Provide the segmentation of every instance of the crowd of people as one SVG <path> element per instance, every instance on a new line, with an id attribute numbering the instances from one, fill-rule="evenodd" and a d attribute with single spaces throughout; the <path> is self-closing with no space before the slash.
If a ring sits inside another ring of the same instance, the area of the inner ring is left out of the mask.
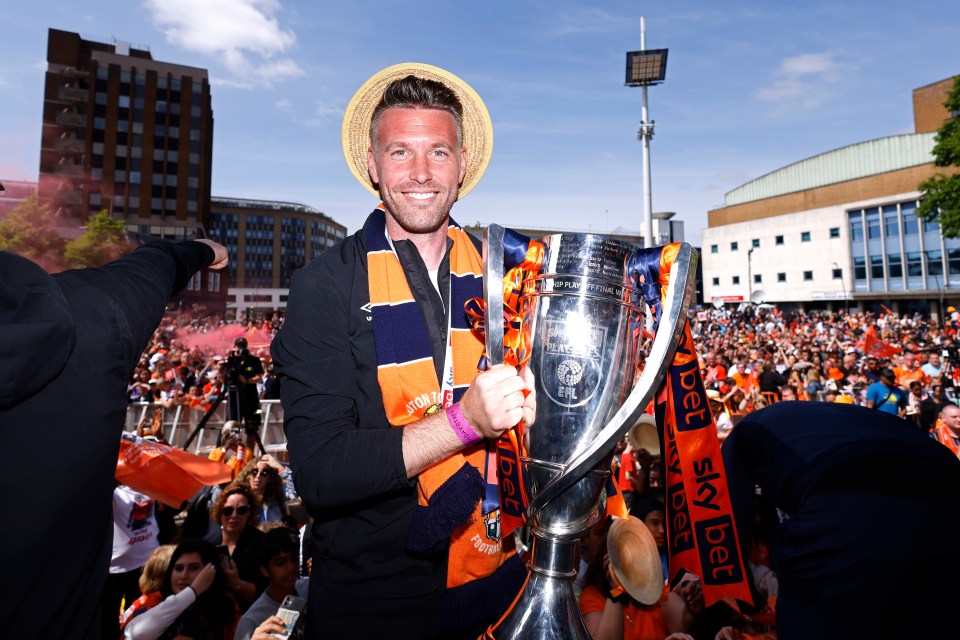
<path id="1" fill-rule="evenodd" d="M 773 403 L 786 400 L 837 402 L 865 406 L 892 413 L 928 432 L 933 429 L 943 406 L 957 401 L 958 370 L 957 331 L 958 313 L 951 307 L 951 316 L 945 325 L 917 316 L 902 316 L 887 312 L 876 313 L 782 312 L 752 307 L 739 310 L 700 310 L 693 313 L 692 327 L 702 361 L 701 370 L 721 437 L 744 415 Z"/>
<path id="2" fill-rule="evenodd" d="M 823 401 L 871 407 L 897 416 L 925 433 L 937 429 L 938 422 L 955 421 L 960 427 L 960 410 L 955 406 L 957 379 L 956 317 L 943 325 L 923 318 L 871 313 L 783 312 L 752 307 L 740 309 L 695 309 L 689 315 L 701 362 L 701 371 L 721 440 L 747 415 L 770 404 L 788 401 Z M 229 595 L 235 623 L 268 587 L 267 572 L 260 573 L 258 562 L 268 563 L 270 556 L 254 552 L 263 534 L 254 527 L 299 526 L 285 508 L 296 496 L 289 467 L 268 455 L 237 462 L 237 447 L 243 448 L 243 439 L 232 422 L 222 431 L 221 446 L 209 455 L 234 466 L 236 481 L 227 488 L 216 487 L 206 495 L 200 511 L 211 516 L 197 529 L 197 518 L 185 523 L 186 540 L 202 539 L 230 548 L 230 557 L 239 554 L 233 565 L 224 560 L 223 579 L 214 584 L 197 561 L 179 582 L 140 584 L 142 594 L 125 594 L 131 608 L 120 617 L 125 628 L 142 613 L 195 581 L 195 596 L 183 596 L 157 614 L 169 625 L 202 593 L 212 589 Z M 251 352 L 261 361 L 264 374 L 257 384 L 259 398 L 280 398 L 267 341 L 283 325 L 284 315 L 279 313 L 229 324 L 212 318 L 186 320 L 166 319 L 156 331 L 131 377 L 128 395 L 130 401 L 148 401 L 170 410 L 178 401 L 204 412 L 223 390 L 229 358 L 236 353 L 233 336 L 252 336 Z M 771 607 L 763 606 L 750 618 L 722 608 L 706 618 L 694 575 L 677 577 L 655 606 L 640 605 L 624 595 L 606 600 L 599 596 L 613 589 L 605 552 L 607 522 L 584 539 L 578 588 L 586 594 L 582 610 L 589 629 L 598 637 L 610 636 L 608 601 L 636 635 L 693 631 L 734 621 L 741 631 L 726 630 L 723 637 L 743 637 L 743 628 L 770 633 Z M 665 577 L 667 573 L 662 464 L 658 456 L 624 443 L 615 457 L 615 477 L 634 514 L 649 527 L 657 543 Z M 761 536 L 752 547 L 750 561 L 758 592 L 775 603 L 778 588 Z M 153 556 L 142 565 L 161 577 L 186 553 L 188 561 L 211 552 L 201 547 L 177 550 L 170 565 L 172 546 L 158 544 Z M 241 623 L 237 638 L 252 637 L 256 626 L 270 616 L 260 616 L 254 625 Z M 623 633 L 623 622 L 612 627 L 617 638 Z M 163 439 L 159 426 L 145 431 Z M 303 566 L 298 545 L 295 565 Z M 878 385 L 890 391 L 877 396 Z M 292 571 L 297 580 L 306 571 Z M 275 597 L 268 606 L 280 606 Z"/>

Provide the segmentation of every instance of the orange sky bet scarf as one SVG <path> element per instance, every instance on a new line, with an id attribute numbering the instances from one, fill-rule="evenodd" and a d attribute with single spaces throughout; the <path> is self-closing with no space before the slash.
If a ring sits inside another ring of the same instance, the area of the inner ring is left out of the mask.
<path id="1" fill-rule="evenodd" d="M 395 427 L 403 427 L 439 411 L 460 399 L 475 377 L 483 348 L 482 340 L 472 332 L 463 309 L 468 298 L 482 295 L 482 266 L 480 257 L 466 233 L 451 220 L 448 233 L 454 243 L 450 255 L 450 350 L 452 357 L 452 379 L 442 386 L 437 377 L 427 328 L 418 305 L 411 292 L 402 266 L 386 238 L 384 210 L 378 207 L 368 219 L 366 238 L 371 313 L 377 353 L 378 377 L 388 421 Z M 438 538 L 449 545 L 447 586 L 451 588 L 491 575 L 514 553 L 509 538 L 501 545 L 498 510 L 482 514 L 483 481 L 489 455 L 486 441 L 481 441 L 422 472 L 418 477 L 420 508 L 412 523 L 408 547 L 422 551 L 435 551 Z"/>
<path id="2" fill-rule="evenodd" d="M 746 602 L 752 601 L 735 525 L 717 433 L 699 370 L 697 355 L 688 321 L 684 320 L 685 326 L 665 383 L 657 394 L 657 423 L 661 431 L 666 479 L 667 524 L 670 572 L 672 577 L 682 567 L 700 576 L 707 607 L 725 596 L 732 596 Z M 666 294 L 672 266 L 680 246 L 675 243 L 660 248 L 637 251 L 630 269 L 654 315 L 654 328 L 659 322 L 662 311 L 662 299 Z"/>

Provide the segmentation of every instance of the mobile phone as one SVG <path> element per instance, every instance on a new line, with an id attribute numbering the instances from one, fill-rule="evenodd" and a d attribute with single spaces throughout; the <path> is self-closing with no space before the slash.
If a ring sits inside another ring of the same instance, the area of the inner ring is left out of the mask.
<path id="1" fill-rule="evenodd" d="M 295 596 L 286 596 L 276 614 L 283 622 L 285 626 L 285 632 L 283 635 L 271 634 L 282 640 L 286 640 L 293 631 L 297 621 L 305 608 L 307 602 L 303 599 Z"/>
<path id="2" fill-rule="evenodd" d="M 227 545 L 218 545 L 216 548 L 219 555 L 223 557 L 230 558 L 229 550 Z"/>

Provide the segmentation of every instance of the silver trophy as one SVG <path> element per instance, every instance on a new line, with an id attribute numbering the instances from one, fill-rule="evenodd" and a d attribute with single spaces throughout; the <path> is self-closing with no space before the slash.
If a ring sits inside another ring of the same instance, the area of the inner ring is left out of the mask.
<path id="1" fill-rule="evenodd" d="M 524 431 L 519 443 L 525 490 L 530 502 L 526 514 L 533 540 L 528 579 L 510 608 L 483 636 L 489 639 L 589 639 L 572 588 L 577 541 L 604 517 L 607 483 L 615 445 L 638 420 L 666 375 L 684 326 L 689 297 L 693 292 L 697 255 L 689 244 L 682 244 L 672 270 L 657 337 L 648 345 L 637 337 L 637 315 L 647 313 L 646 304 L 634 305 L 634 284 L 627 270 L 627 259 L 637 250 L 627 243 L 591 234 L 560 234 L 544 237 L 545 253 L 543 265 L 520 300 L 523 318 L 532 333 L 530 367 L 536 380 L 537 407 L 535 424 Z M 495 365 L 503 362 L 503 228 L 493 224 L 484 231 L 485 336 L 488 356 Z M 646 361 L 637 380 L 635 374 L 641 353 Z"/>

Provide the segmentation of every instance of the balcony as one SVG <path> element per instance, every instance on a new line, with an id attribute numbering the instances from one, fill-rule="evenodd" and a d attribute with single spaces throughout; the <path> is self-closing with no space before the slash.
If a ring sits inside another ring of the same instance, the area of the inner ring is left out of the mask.
<path id="1" fill-rule="evenodd" d="M 58 138 L 54 144 L 54 149 L 59 152 L 64 153 L 83 153 L 85 149 L 85 143 L 83 140 L 75 138 Z"/>
<path id="2" fill-rule="evenodd" d="M 83 195 L 81 191 L 76 191 L 62 190 L 55 193 L 54 198 L 54 203 L 58 206 L 77 206 L 81 205 L 83 201 L 82 199 Z"/>
<path id="3" fill-rule="evenodd" d="M 56 121 L 58 125 L 65 127 L 86 127 L 86 117 L 85 115 L 73 112 L 62 112 L 57 114 Z"/>
<path id="4" fill-rule="evenodd" d="M 69 102 L 87 102 L 88 94 L 87 90 L 71 86 L 64 86 L 59 88 L 57 93 L 59 100 Z"/>
<path id="5" fill-rule="evenodd" d="M 59 70 L 59 75 L 70 78 L 88 78 L 90 74 L 88 71 L 72 67 L 67 67 Z"/>
<path id="6" fill-rule="evenodd" d="M 56 175 L 79 177 L 83 175 L 83 166 L 79 164 L 63 163 L 65 164 L 58 164 L 53 167 L 52 173 Z"/>

